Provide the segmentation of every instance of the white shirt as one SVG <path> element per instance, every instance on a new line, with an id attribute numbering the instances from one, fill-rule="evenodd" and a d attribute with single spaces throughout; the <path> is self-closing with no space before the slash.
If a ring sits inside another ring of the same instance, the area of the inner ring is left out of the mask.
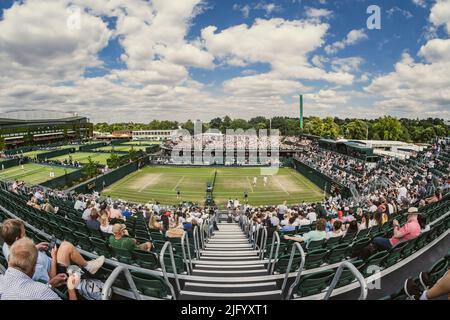
<path id="1" fill-rule="evenodd" d="M 83 202 L 79 200 L 78 199 L 75 203 L 74 208 L 76 210 L 84 210 L 86 206 L 87 205 Z"/>
<path id="2" fill-rule="evenodd" d="M 308 213 L 306 217 L 306 218 L 312 222 L 315 222 L 317 219 L 317 214 L 314 212 L 312 211 Z"/>

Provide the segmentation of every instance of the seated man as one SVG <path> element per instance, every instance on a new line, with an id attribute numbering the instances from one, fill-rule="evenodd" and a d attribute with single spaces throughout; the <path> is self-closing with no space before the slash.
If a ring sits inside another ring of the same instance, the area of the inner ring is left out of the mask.
<path id="1" fill-rule="evenodd" d="M 414 239 L 421 234 L 421 229 L 420 225 L 418 221 L 418 217 L 419 213 L 417 208 L 413 207 L 408 209 L 407 216 L 407 222 L 401 228 L 398 221 L 396 220 L 393 221 L 394 231 L 394 235 L 390 239 L 382 237 L 377 237 L 373 239 L 373 243 L 378 249 L 383 250 L 390 249 L 400 243 Z"/>
<path id="2" fill-rule="evenodd" d="M 68 266 L 72 264 L 75 264 L 93 274 L 97 272 L 104 263 L 105 257 L 101 256 L 94 260 L 88 262 L 83 258 L 79 252 L 70 242 L 63 241 L 57 250 L 52 250 L 52 258 L 48 257 L 43 251 L 48 249 L 48 243 L 45 242 L 39 243 L 36 247 L 38 251 L 38 255 L 34 274 L 32 275 L 33 280 L 48 283 L 51 278 L 55 277 L 57 273 L 65 273 Z M 8 259 L 10 252 L 10 247 L 19 239 L 26 237 L 25 227 L 23 221 L 16 219 L 9 219 L 4 221 L 1 227 L 0 234 L 5 242 L 3 245 L 3 253 L 6 259 Z"/>
<path id="3" fill-rule="evenodd" d="M 146 242 L 139 245 L 136 244 L 136 239 L 130 238 L 126 229 L 126 225 L 122 224 L 114 224 L 112 229 L 113 235 L 110 236 L 108 241 L 110 246 L 114 249 L 114 248 L 121 249 L 125 249 L 131 251 L 138 249 L 141 250 L 150 251 L 153 247 L 151 242 Z"/>
<path id="4" fill-rule="evenodd" d="M 61 300 L 59 296 L 50 288 L 62 285 L 67 280 L 69 300 L 77 300 L 75 289 L 79 282 L 79 278 L 73 273 L 68 279 L 65 274 L 60 274 L 51 281 L 48 285 L 32 280 L 31 278 L 35 272 L 38 256 L 38 250 L 31 239 L 27 238 L 22 238 L 14 242 L 10 249 L 9 255 L 8 268 L 4 275 L 0 275 L 0 300 Z"/>
<path id="5" fill-rule="evenodd" d="M 327 234 L 325 230 L 326 228 L 326 220 L 324 219 L 318 219 L 316 223 L 316 230 L 311 231 L 300 236 L 299 235 L 292 237 L 284 235 L 284 239 L 289 240 L 291 240 L 299 242 L 305 242 L 307 248 L 311 241 L 317 241 L 321 240 L 326 239 Z"/>

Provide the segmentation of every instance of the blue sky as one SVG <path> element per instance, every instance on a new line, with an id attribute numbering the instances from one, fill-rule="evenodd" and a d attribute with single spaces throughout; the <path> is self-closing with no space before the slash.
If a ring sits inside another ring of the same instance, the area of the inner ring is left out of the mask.
<path id="1" fill-rule="evenodd" d="M 86 114 L 96 121 L 149 121 L 155 118 L 183 120 L 198 118 L 206 120 L 216 116 L 244 117 L 285 115 L 296 116 L 297 94 L 305 94 L 306 115 L 374 118 L 384 114 L 405 117 L 449 116 L 450 98 L 448 91 L 450 76 L 446 75 L 450 56 L 449 32 L 450 20 L 450 0 L 367 1 L 363 0 L 264 0 L 246 1 L 192 0 L 117 0 L 112 3 L 105 0 L 29 0 L 17 1 L 0 1 L 0 68 L 5 71 L 0 78 L 0 112 L 17 111 L 21 108 L 54 110 Z M 369 30 L 365 24 L 369 16 L 365 11 L 369 5 L 378 5 L 381 10 L 381 30 Z"/>

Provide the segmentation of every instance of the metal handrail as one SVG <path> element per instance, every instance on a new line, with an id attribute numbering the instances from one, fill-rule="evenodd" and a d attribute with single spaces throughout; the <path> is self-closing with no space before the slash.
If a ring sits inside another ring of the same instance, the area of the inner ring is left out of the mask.
<path id="1" fill-rule="evenodd" d="M 301 243 L 295 242 L 294 242 L 292 246 L 290 257 L 287 269 L 285 275 L 281 290 L 281 294 L 283 298 L 289 299 L 290 295 L 286 296 L 283 295 L 288 279 L 290 271 L 291 271 L 293 260 L 295 256 L 296 249 L 300 252 L 301 256 L 301 261 L 299 269 L 297 271 L 296 281 L 300 279 L 300 276 L 304 268 L 305 260 L 306 257 L 303 249 L 300 244 Z M 294 289 L 292 287 L 292 285 L 290 289 Z"/>
<path id="2" fill-rule="evenodd" d="M 197 226 L 195 226 L 193 232 L 194 247 L 197 260 L 198 259 L 200 259 L 200 246 L 198 236 L 198 231 L 199 227 Z"/>
<path id="3" fill-rule="evenodd" d="M 345 268 L 349 269 L 350 272 L 354 274 L 357 280 L 360 284 L 361 291 L 358 300 L 366 300 L 368 292 L 368 288 L 367 283 L 360 271 L 351 263 L 347 261 L 343 261 L 339 266 L 333 279 L 329 288 L 328 289 L 324 298 L 324 300 L 328 300 L 330 297 L 342 275 L 342 273 L 344 269 Z"/>
<path id="4" fill-rule="evenodd" d="M 166 282 L 169 287 L 171 292 L 174 299 L 175 300 L 177 299 L 177 295 L 174 290 L 174 289 L 169 280 L 164 260 L 165 253 L 168 247 L 169 247 L 169 254 L 171 261 L 174 276 L 176 285 L 177 286 L 178 294 L 181 290 L 181 288 L 179 282 L 176 266 L 174 257 L 173 252 L 172 243 L 171 245 L 170 241 L 166 241 L 166 242 L 160 252 L 160 263 L 164 278 Z"/>
<path id="5" fill-rule="evenodd" d="M 140 295 L 135 284 L 131 275 L 131 274 L 128 269 L 122 266 L 117 266 L 110 275 L 104 283 L 101 296 L 102 296 L 102 300 L 109 300 L 110 296 L 111 288 L 115 281 L 121 273 L 124 273 L 127 281 L 134 296 L 136 300 L 142 300 Z"/>
<path id="6" fill-rule="evenodd" d="M 279 234 L 276 230 L 273 234 L 271 247 L 270 254 L 268 260 L 269 260 L 268 267 L 269 274 L 273 274 L 275 265 L 275 262 L 278 257 L 279 250 L 281 242 Z M 275 252 L 274 260 L 272 263 L 273 251 L 275 243 L 275 237 L 276 239 L 276 244 L 277 244 Z"/>
<path id="7" fill-rule="evenodd" d="M 252 240 L 253 240 L 253 249 L 256 249 L 257 248 L 257 244 L 259 236 L 260 229 L 258 224 L 255 223 L 254 226 L 255 224 L 255 230 L 256 231 L 252 232 L 253 236 L 254 236 Z M 256 233 L 256 237 L 255 235 Z"/>
<path id="8" fill-rule="evenodd" d="M 192 260 L 189 246 L 189 242 L 188 235 L 186 231 L 185 230 L 181 239 L 181 244 L 183 259 L 184 260 L 186 265 L 186 269 L 189 275 L 191 274 L 192 266 Z M 187 246 L 188 255 L 186 257 L 185 242 Z M 186 238 L 186 242 L 185 240 Z"/>
<path id="9" fill-rule="evenodd" d="M 264 254 L 267 242 L 268 233 L 267 228 L 265 225 L 262 229 L 261 240 L 260 239 L 259 249 L 260 253 L 259 254 L 260 259 L 263 259 Z"/>

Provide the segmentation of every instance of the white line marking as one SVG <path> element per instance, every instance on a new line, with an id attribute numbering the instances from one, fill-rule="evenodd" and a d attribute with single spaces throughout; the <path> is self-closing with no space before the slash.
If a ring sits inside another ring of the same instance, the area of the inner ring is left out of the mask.
<path id="1" fill-rule="evenodd" d="M 139 194 L 141 192 L 157 179 L 162 175 L 160 174 L 156 175 L 158 176 L 153 177 L 153 179 L 151 179 L 138 190 Z"/>
<path id="2" fill-rule="evenodd" d="M 185 178 L 184 174 L 179 180 L 176 185 L 176 186 L 171 190 L 176 191 L 176 189 L 184 178 Z"/>
<path id="3" fill-rule="evenodd" d="M 254 193 L 254 188 L 253 190 L 252 184 L 251 184 L 249 179 L 247 175 L 246 177 L 247 181 L 251 189 L 252 193 Z"/>
<path id="4" fill-rule="evenodd" d="M 272 176 L 272 178 L 275 182 L 276 180 L 276 182 L 285 193 L 287 193 L 287 195 L 290 195 L 289 191 L 288 193 L 287 191 L 278 180 L 276 177 L 277 176 Z"/>

